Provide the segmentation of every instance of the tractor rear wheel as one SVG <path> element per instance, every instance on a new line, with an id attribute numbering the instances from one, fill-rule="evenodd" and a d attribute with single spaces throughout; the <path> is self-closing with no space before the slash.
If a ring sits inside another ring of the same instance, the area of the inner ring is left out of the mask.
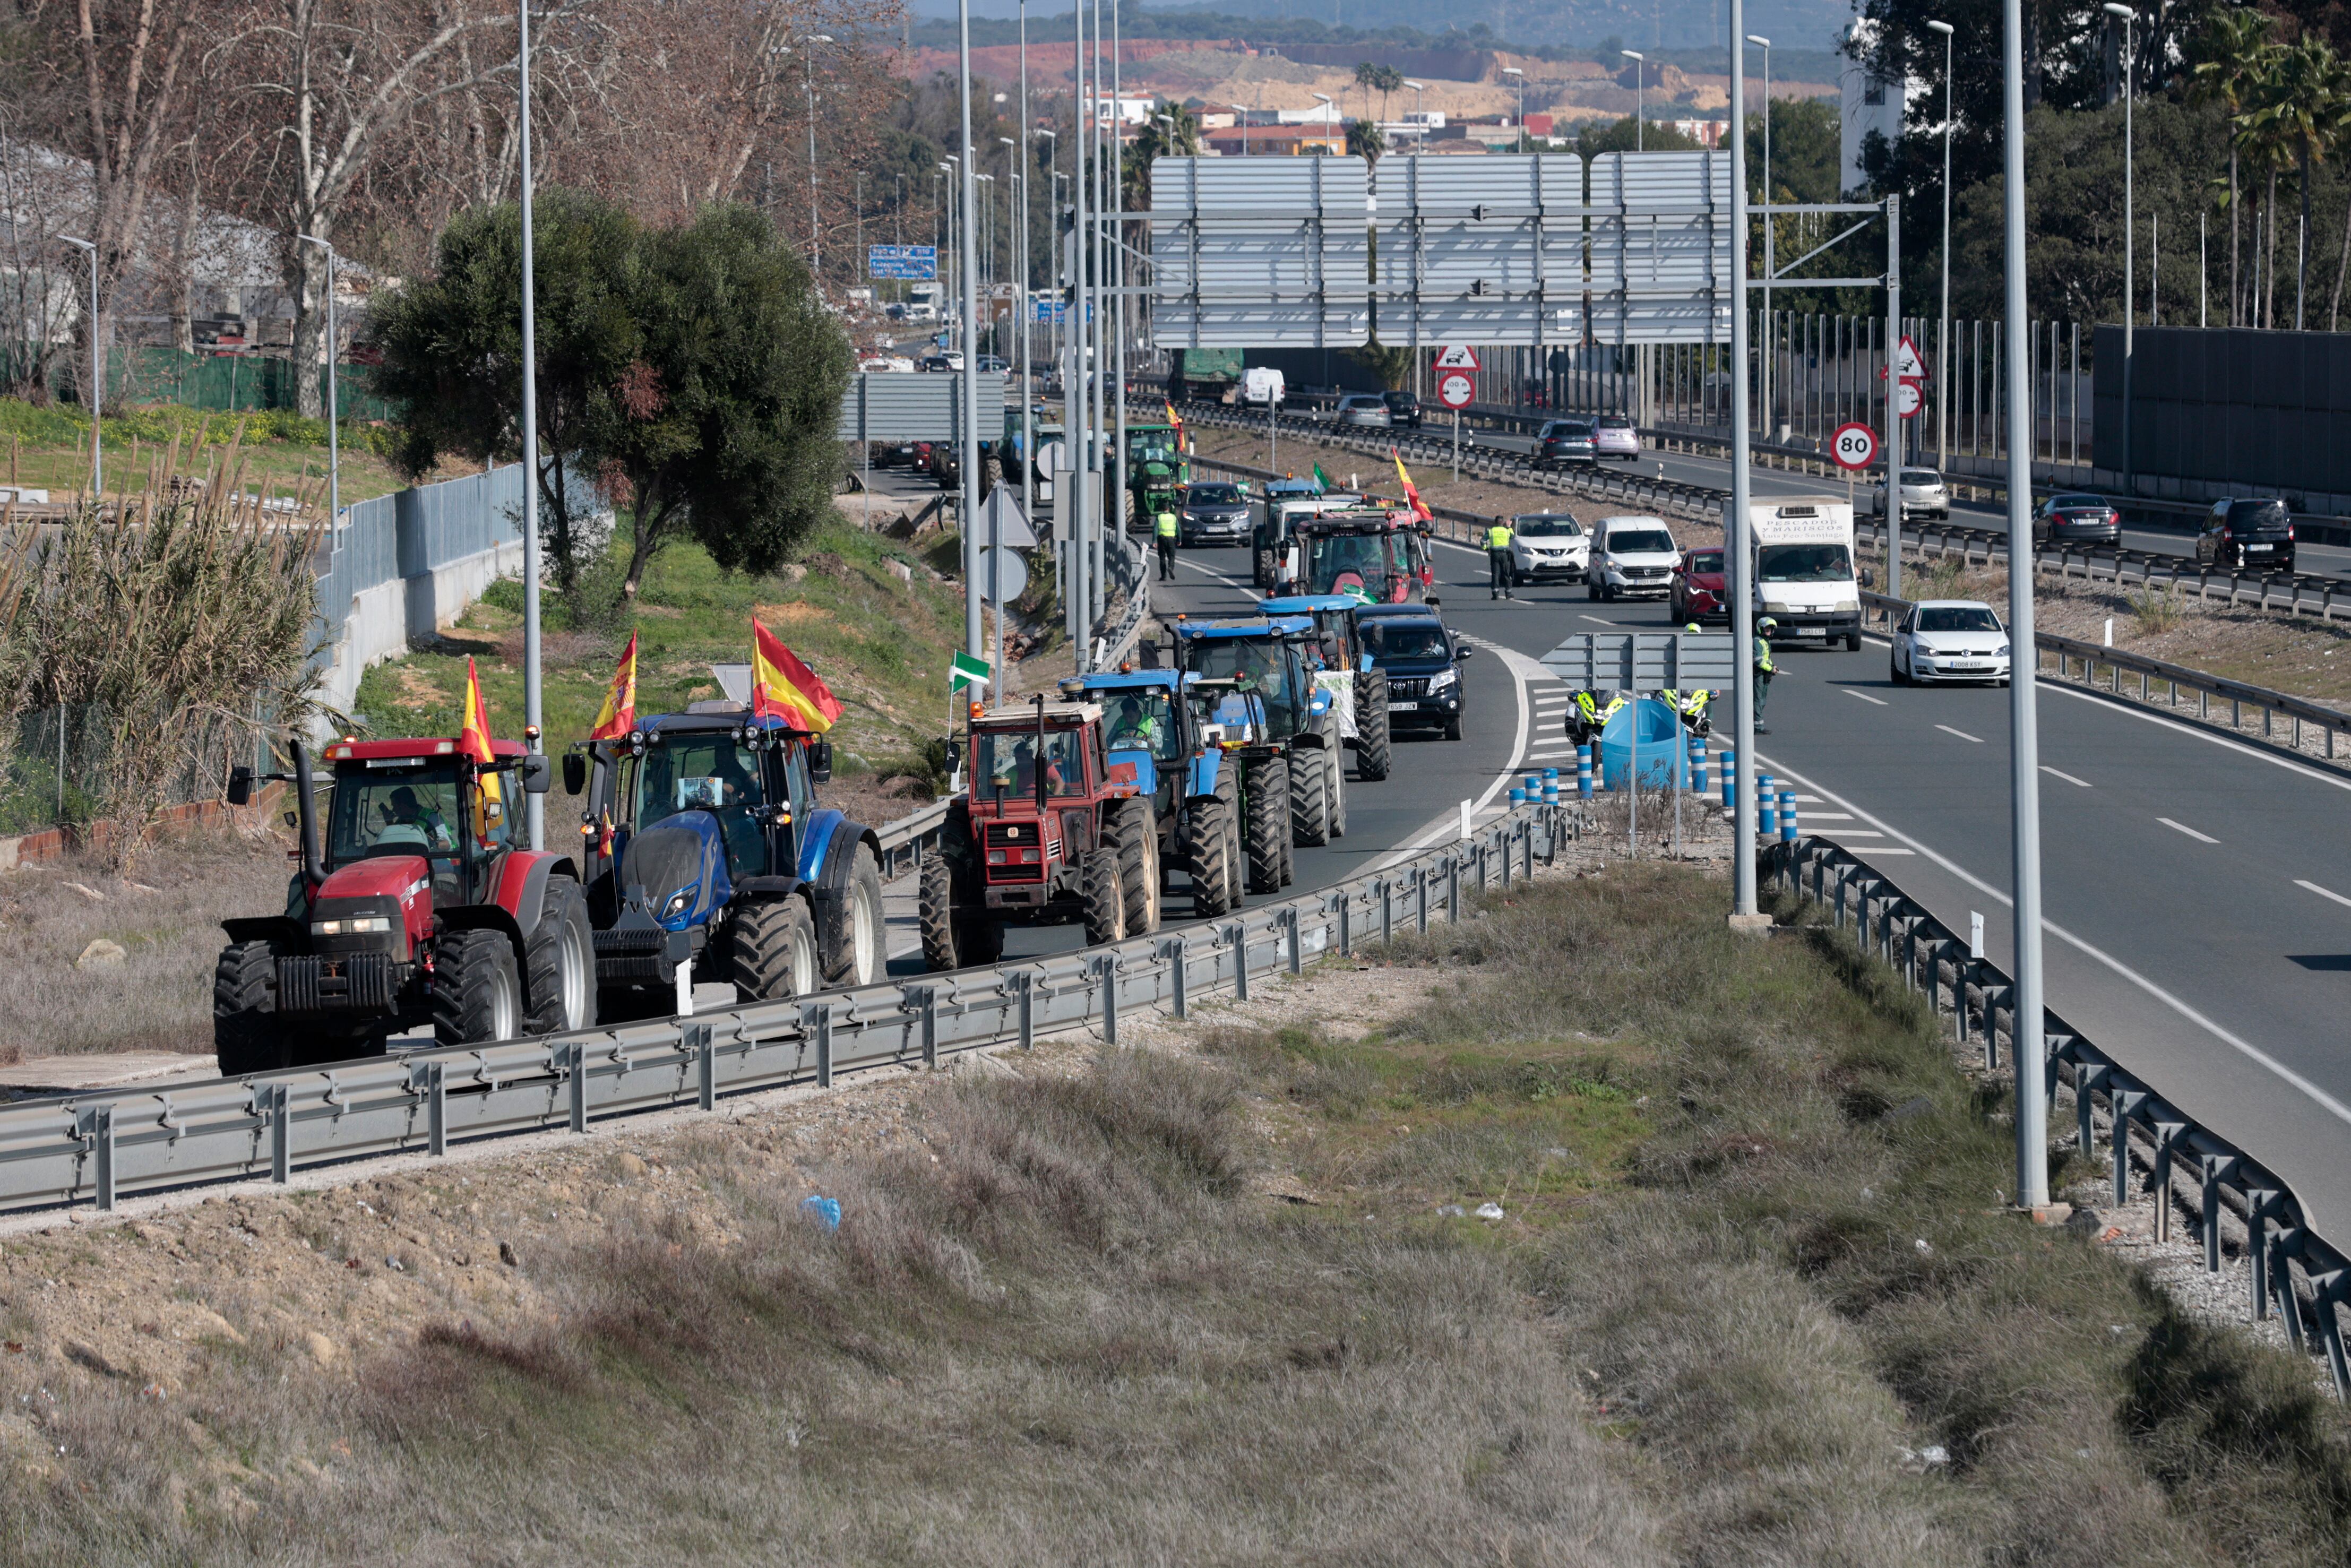
<path id="1" fill-rule="evenodd" d="M 275 1010 L 277 955 L 273 943 L 264 940 L 229 943 L 218 956 L 214 984 L 214 1016 L 217 1062 L 222 1075 L 232 1077 L 291 1066 L 290 1040 Z"/>
<path id="2" fill-rule="evenodd" d="M 1358 744 L 1357 763 L 1360 779 L 1369 782 L 1387 779 L 1392 767 L 1392 725 L 1388 708 L 1388 681 L 1384 671 L 1360 672 L 1356 677 Z"/>
<path id="3" fill-rule="evenodd" d="M 1225 801 L 1214 797 L 1193 804 L 1186 820 L 1184 851 L 1190 873 L 1193 894 L 1193 913 L 1196 918 L 1223 915 L 1231 907 L 1232 870 L 1228 855 L 1233 826 Z"/>
<path id="4" fill-rule="evenodd" d="M 1160 860 L 1158 836 L 1151 800 L 1138 797 L 1117 802 L 1112 809 L 1104 841 L 1116 849 L 1119 856 L 1126 931 L 1132 935 L 1146 935 L 1157 931 L 1160 922 Z"/>
<path id="5" fill-rule="evenodd" d="M 1290 833 L 1288 805 L 1289 785 L 1287 766 L 1280 758 L 1270 758 L 1256 765 L 1249 779 L 1244 827 L 1249 889 L 1260 894 L 1277 893 L 1287 878 L 1285 860 Z"/>
<path id="6" fill-rule="evenodd" d="M 934 855 L 925 860 L 918 873 L 918 915 L 925 967 L 933 972 L 944 972 L 978 963 L 991 962 L 1001 954 L 1002 939 L 1001 927 L 983 915 L 958 911 L 956 905 L 953 868 L 944 856 Z"/>
<path id="7" fill-rule="evenodd" d="M 523 982 L 528 1009 L 524 1032 L 541 1035 L 589 1028 L 597 1022 L 595 970 L 591 929 L 584 895 L 576 881 L 568 876 L 550 875 L 542 893 L 538 918 L 524 947 Z"/>
<path id="8" fill-rule="evenodd" d="M 1083 903 L 1085 937 L 1089 946 L 1123 941 L 1127 935 L 1119 851 L 1105 847 L 1088 852 L 1081 861 L 1081 893 Z"/>
<path id="9" fill-rule="evenodd" d="M 1301 746 L 1292 751 L 1289 760 L 1289 792 L 1294 842 L 1302 845 L 1323 845 L 1330 838 L 1330 789 L 1326 773 L 1330 759 L 1328 754 L 1317 747 Z"/>
<path id="10" fill-rule="evenodd" d="M 886 973 L 886 931 L 879 865 L 872 847 L 862 843 L 856 848 L 836 949 L 826 956 L 825 978 L 831 983 L 853 987 L 877 984 Z"/>
<path id="11" fill-rule="evenodd" d="M 746 1001 L 785 1000 L 815 992 L 823 981 L 813 912 L 803 899 L 796 895 L 754 904 L 737 913 L 732 934 L 733 981 Z"/>
<path id="12" fill-rule="evenodd" d="M 434 943 L 431 1002 L 437 1043 L 445 1046 L 487 1043 L 518 1038 L 524 1027 L 523 1004 L 513 945 L 502 931 L 485 928 L 465 928 L 444 932 Z"/>

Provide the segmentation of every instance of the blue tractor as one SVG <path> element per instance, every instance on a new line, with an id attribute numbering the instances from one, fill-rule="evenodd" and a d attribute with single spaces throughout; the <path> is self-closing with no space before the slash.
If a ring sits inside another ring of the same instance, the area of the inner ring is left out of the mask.
<path id="1" fill-rule="evenodd" d="M 814 787 L 831 778 L 831 743 L 731 702 L 693 704 L 686 713 L 643 717 L 625 737 L 577 745 L 563 759 L 567 791 L 588 796 L 581 829 L 601 1016 L 605 1022 L 671 1013 L 680 966 L 708 979 L 731 981 L 745 1000 L 783 1000 L 833 986 L 864 986 L 883 978 L 887 959 L 878 840 L 872 830 L 818 803 Z"/>
<path id="2" fill-rule="evenodd" d="M 1364 601 L 1348 594 L 1290 595 L 1259 601 L 1259 610 L 1268 617 L 1308 616 L 1314 623 L 1324 666 L 1315 674 L 1316 683 L 1332 694 L 1339 731 L 1345 746 L 1356 753 L 1358 776 L 1366 782 L 1385 779 L 1392 768 L 1392 737 L 1386 675 L 1374 665 L 1355 615 Z"/>
<path id="3" fill-rule="evenodd" d="M 1228 693 L 1201 686 L 1201 677 L 1170 669 L 1123 670 L 1067 678 L 1060 684 L 1066 699 L 1101 705 L 1111 761 L 1134 763 L 1138 780 L 1152 801 L 1163 869 L 1181 868 L 1188 873 L 1196 916 L 1219 915 L 1241 904 L 1246 873 L 1244 758 L 1249 737 L 1263 730 L 1262 704 L 1243 700 L 1222 726 L 1215 716 Z"/>
<path id="4" fill-rule="evenodd" d="M 1174 629 L 1178 668 L 1203 678 L 1203 684 L 1231 682 L 1231 695 L 1246 696 L 1262 707 L 1262 729 L 1251 738 L 1249 752 L 1280 768 L 1288 798 L 1289 844 L 1322 845 L 1346 831 L 1344 756 L 1334 696 L 1316 681 L 1324 663 L 1314 621 L 1302 614 L 1203 624 L 1180 618 Z"/>

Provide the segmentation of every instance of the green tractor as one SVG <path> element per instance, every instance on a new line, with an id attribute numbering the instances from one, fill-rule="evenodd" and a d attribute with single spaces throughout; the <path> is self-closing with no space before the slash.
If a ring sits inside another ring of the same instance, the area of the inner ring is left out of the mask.
<path id="1" fill-rule="evenodd" d="M 1148 535 L 1160 512 L 1180 512 L 1184 487 L 1188 481 L 1188 463 L 1182 453 L 1176 427 L 1164 422 L 1140 423 L 1130 421 L 1127 426 L 1126 475 L 1126 526 L 1130 533 Z"/>

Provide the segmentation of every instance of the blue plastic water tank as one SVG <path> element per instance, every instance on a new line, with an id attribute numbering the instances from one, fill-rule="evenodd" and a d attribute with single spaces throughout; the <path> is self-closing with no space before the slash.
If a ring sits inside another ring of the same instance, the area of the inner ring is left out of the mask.
<path id="1" fill-rule="evenodd" d="M 1687 749 L 1680 738 L 1684 732 L 1677 716 L 1669 706 L 1655 698 L 1641 698 L 1628 704 L 1609 719 L 1602 733 L 1600 746 L 1602 772 L 1606 789 L 1614 790 L 1625 789 L 1633 760 L 1635 725 L 1638 725 L 1640 783 L 1646 788 L 1661 789 L 1672 784 L 1687 789 L 1690 786 Z"/>

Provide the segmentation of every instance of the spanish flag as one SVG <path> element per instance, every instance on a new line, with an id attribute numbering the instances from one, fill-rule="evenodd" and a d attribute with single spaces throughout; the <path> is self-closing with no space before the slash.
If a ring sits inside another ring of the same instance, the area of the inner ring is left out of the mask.
<path id="1" fill-rule="evenodd" d="M 486 706 L 473 659 L 469 655 L 467 678 L 457 751 L 481 764 L 490 764 L 495 758 Z"/>
<path id="2" fill-rule="evenodd" d="M 1402 462 L 1396 448 L 1392 446 L 1391 452 L 1405 495 L 1416 518 L 1423 521 L 1433 521 L 1433 515 L 1424 502 Z"/>
<path id="3" fill-rule="evenodd" d="M 778 716 L 792 727 L 812 734 L 824 734 L 840 717 L 844 710 L 822 681 L 755 617 L 755 655 L 753 664 L 753 706 L 754 717 Z"/>
<path id="4" fill-rule="evenodd" d="M 1181 416 L 1173 407 L 1172 401 L 1163 400 L 1163 403 L 1169 421 L 1174 429 L 1176 444 L 1178 450 L 1182 449 L 1184 435 L 1184 422 Z"/>
<path id="5" fill-rule="evenodd" d="M 589 738 L 594 740 L 622 738 L 632 730 L 636 702 L 637 634 L 632 632 L 630 642 L 617 667 L 606 697 Z"/>

